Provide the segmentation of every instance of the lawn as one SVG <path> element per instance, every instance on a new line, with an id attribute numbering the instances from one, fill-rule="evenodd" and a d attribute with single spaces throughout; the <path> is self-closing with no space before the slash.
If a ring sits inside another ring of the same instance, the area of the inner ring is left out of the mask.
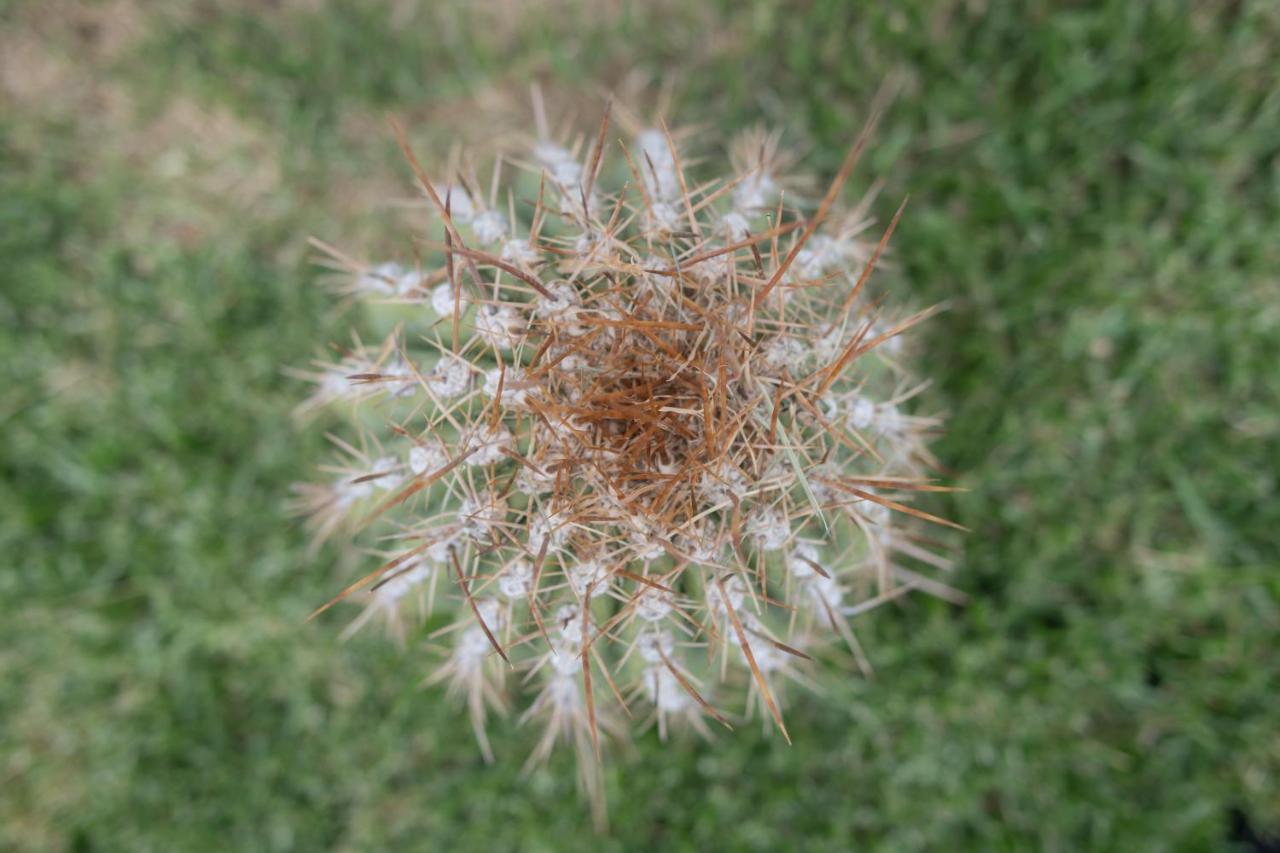
<path id="1" fill-rule="evenodd" d="M 316 2 L 0 0 L 0 791 L 0 848 L 24 850 L 812 850 L 883 849 L 1210 850 L 1280 834 L 1280 450 L 1280 7 L 1268 2 L 709 2 Z M 832 176 L 884 79 L 900 87 L 855 185 L 885 179 L 881 220 L 909 193 L 890 272 L 909 305 L 950 304 L 917 333 L 930 408 L 949 412 L 949 435 L 934 447 L 961 491 L 932 506 L 968 526 L 955 581 L 973 600 L 963 608 L 916 596 L 859 618 L 877 678 L 829 675 L 821 692 L 791 697 L 792 747 L 750 725 L 706 743 L 642 733 L 607 768 L 611 831 L 593 837 L 567 754 L 527 777 L 519 771 L 536 733 L 510 724 L 491 727 L 498 764 L 483 765 L 462 715 L 431 688 L 419 636 L 403 652 L 373 631 L 339 643 L 350 610 L 303 623 L 355 570 L 339 547 L 308 553 L 306 531 L 285 511 L 290 487 L 322 456 L 322 425 L 300 431 L 288 415 L 304 391 L 284 374 L 352 323 L 319 286 L 309 234 L 378 256 L 404 256 L 415 220 L 385 203 L 410 191 L 385 115 L 399 117 L 425 156 L 444 157 L 453 139 L 478 143 L 527 116 L 530 79 L 594 116 L 603 94 L 636 72 L 674 82 L 676 116 L 702 122 L 708 141 L 763 120 L 805 146 L 817 174 Z"/>

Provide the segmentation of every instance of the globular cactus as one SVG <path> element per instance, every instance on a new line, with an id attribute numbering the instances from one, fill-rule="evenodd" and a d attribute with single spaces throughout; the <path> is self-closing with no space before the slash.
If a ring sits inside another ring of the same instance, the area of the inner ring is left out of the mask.
<path id="1" fill-rule="evenodd" d="M 838 213 L 839 195 L 875 123 L 872 119 L 823 197 L 807 198 L 776 135 L 751 131 L 731 148 L 731 174 L 709 179 L 686 165 L 683 136 L 628 118 L 615 142 L 607 107 L 597 135 L 566 142 L 551 132 L 535 95 L 538 133 L 521 151 L 500 155 L 488 194 L 468 167 L 433 182 L 400 140 L 440 226 L 426 252 L 433 262 L 362 264 L 323 244 L 350 295 L 394 306 L 402 325 L 379 345 L 354 342 L 304 373 L 315 385 L 300 412 L 336 407 L 353 413 L 352 430 L 322 483 L 298 486 L 298 502 L 321 540 L 376 523 L 383 531 L 379 565 L 336 597 L 364 602 L 349 631 L 377 619 L 400 638 L 429 616 L 440 627 L 428 636 L 439 655 L 431 678 L 465 703 L 482 755 L 492 760 L 485 719 L 525 700 L 520 717 L 546 726 L 530 760 L 542 760 L 560 740 L 577 749 L 582 780 L 603 817 L 599 764 L 603 740 L 625 737 L 628 723 L 656 723 L 661 738 L 678 726 L 702 733 L 755 713 L 789 739 L 781 713 L 789 681 L 813 686 L 820 676 L 818 652 L 870 669 L 852 626 L 854 616 L 916 588 L 953 599 L 959 595 L 920 569 L 949 566 L 914 529 L 919 521 L 949 524 L 910 505 L 915 493 L 934 490 L 927 442 L 940 420 L 909 412 L 922 383 L 911 377 L 899 336 L 931 312 L 890 320 L 865 285 L 899 219 L 896 214 L 879 240 L 867 240 L 869 199 Z M 514 183 L 499 195 L 503 167 Z"/>

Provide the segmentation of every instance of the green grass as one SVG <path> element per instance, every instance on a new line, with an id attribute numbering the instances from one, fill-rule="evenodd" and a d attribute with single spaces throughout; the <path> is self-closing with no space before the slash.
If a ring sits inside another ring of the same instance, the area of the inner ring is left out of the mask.
<path id="1" fill-rule="evenodd" d="M 1280 278 L 1280 17 L 1269 3 L 981 3 L 666 4 L 622 13 L 548 1 L 522 18 L 418 11 L 398 20 L 376 5 L 190 3 L 137 19 L 122 47 L 93 5 L 40 17 L 33 2 L 0 6 L 5 46 L 34 42 L 57 75 L 0 99 L 0 848 L 81 850 L 362 849 L 1223 849 L 1236 813 L 1260 831 L 1280 831 L 1280 752 L 1275 709 L 1280 631 Z M 378 252 L 404 251 L 409 236 L 375 201 L 405 175 L 380 115 L 403 115 L 427 151 L 467 134 L 466 105 L 498 91 L 522 96 L 529 76 L 582 98 L 633 68 L 678 75 L 681 113 L 723 131 L 764 119 L 809 142 L 814 167 L 830 175 L 882 79 L 895 74 L 903 86 L 858 182 L 887 179 L 881 214 L 912 194 L 894 249 L 904 301 L 952 303 L 922 334 L 930 404 L 952 415 L 939 454 L 967 490 L 937 506 L 971 528 L 957 581 L 974 599 L 964 610 L 918 598 L 861 618 L 878 679 L 829 679 L 826 693 L 791 697 L 792 748 L 750 726 L 709 745 L 641 737 L 608 768 L 612 833 L 593 839 L 567 755 L 527 779 L 518 773 L 531 733 L 495 725 L 498 766 L 484 767 L 458 713 L 420 683 L 428 664 L 417 643 L 405 654 L 372 633 L 340 646 L 341 616 L 302 624 L 352 570 L 333 548 L 309 558 L 304 533 L 283 512 L 288 488 L 318 457 L 322 438 L 287 419 L 301 391 L 280 373 L 344 331 L 307 260 L 308 233 Z"/>

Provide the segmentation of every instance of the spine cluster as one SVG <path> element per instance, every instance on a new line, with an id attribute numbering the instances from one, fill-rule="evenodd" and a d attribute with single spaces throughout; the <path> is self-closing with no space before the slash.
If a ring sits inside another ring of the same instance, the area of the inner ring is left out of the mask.
<path id="1" fill-rule="evenodd" d="M 775 135 L 753 131 L 732 147 L 729 174 L 707 177 L 688 167 L 681 135 L 633 121 L 619 134 L 607 111 L 597 134 L 566 140 L 550 132 L 539 108 L 536 136 L 523 149 L 498 158 L 488 193 L 468 167 L 433 182 L 404 147 L 440 225 L 424 252 L 433 262 L 363 264 L 327 247 L 348 294 L 396 306 L 403 324 L 381 344 L 354 343 L 303 372 L 313 385 L 300 411 L 336 408 L 352 415 L 322 482 L 298 486 L 298 502 L 321 540 L 369 527 L 378 565 L 335 598 L 364 603 L 347 631 L 381 620 L 399 638 L 426 619 L 437 658 L 431 677 L 464 702 L 482 754 L 492 759 L 485 718 L 518 707 L 521 721 L 540 721 L 543 733 L 530 760 L 543 760 L 559 741 L 577 750 L 582 779 L 598 804 L 601 744 L 648 720 L 664 738 L 678 726 L 701 732 L 754 715 L 785 733 L 782 697 L 788 680 L 812 686 L 821 670 L 814 657 L 843 658 L 869 670 L 853 626 L 856 615 L 914 589 L 956 597 L 924 569 L 949 567 L 919 531 L 920 522 L 947 523 L 912 506 L 916 493 L 935 490 L 926 442 L 940 421 L 913 412 L 912 398 L 925 386 L 908 371 L 900 335 L 930 312 L 894 320 L 866 285 L 898 218 L 878 238 L 865 239 L 870 199 L 843 211 L 837 200 L 870 130 L 869 125 L 824 197 L 804 198 Z"/>

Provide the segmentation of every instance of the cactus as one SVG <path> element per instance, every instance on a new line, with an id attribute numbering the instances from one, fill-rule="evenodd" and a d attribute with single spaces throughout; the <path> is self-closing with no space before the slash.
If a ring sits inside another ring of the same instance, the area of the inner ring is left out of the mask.
<path id="1" fill-rule="evenodd" d="M 776 134 L 749 131 L 731 148 L 729 175 L 705 177 L 687 167 L 683 137 L 629 116 L 619 140 L 607 106 L 597 134 L 565 141 L 549 131 L 540 97 L 535 97 L 537 135 L 521 151 L 499 155 L 487 198 L 472 170 L 458 169 L 438 183 L 425 173 L 397 128 L 402 147 L 441 229 L 424 262 L 363 264 L 321 242 L 347 294 L 393 306 L 403 323 L 381 344 L 354 343 L 302 373 L 314 386 L 300 413 L 332 407 L 352 413 L 351 430 L 323 483 L 298 486 L 298 503 L 321 540 L 373 526 L 384 534 L 377 567 L 335 597 L 364 604 L 347 633 L 377 620 L 400 639 L 432 613 L 439 659 L 429 679 L 463 701 L 483 757 L 493 760 L 485 720 L 523 702 L 519 719 L 544 726 L 530 761 L 542 761 L 559 741 L 572 745 L 598 821 L 604 816 L 600 763 L 606 743 L 647 720 L 664 740 L 674 728 L 703 734 L 756 715 L 790 741 L 783 715 L 787 691 L 819 680 L 818 653 L 847 646 L 852 663 L 871 673 L 852 623 L 857 614 L 916 589 L 955 599 L 960 595 L 924 570 L 950 566 L 915 530 L 922 521 L 954 526 L 911 505 L 920 492 L 937 491 L 927 441 L 941 421 L 911 411 L 924 383 L 913 378 L 899 338 L 934 309 L 892 319 L 866 286 L 903 212 L 900 207 L 879 238 L 869 238 L 871 194 L 842 212 L 839 196 L 875 125 L 874 115 L 823 197 L 807 199 Z M 499 195 L 504 167 L 512 183 Z"/>

